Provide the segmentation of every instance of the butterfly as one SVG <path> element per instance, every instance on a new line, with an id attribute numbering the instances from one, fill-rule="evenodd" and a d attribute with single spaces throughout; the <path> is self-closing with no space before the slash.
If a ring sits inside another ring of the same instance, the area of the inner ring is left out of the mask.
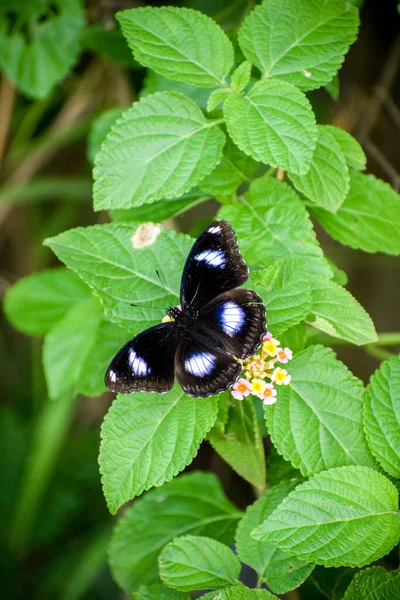
<path id="1" fill-rule="evenodd" d="M 186 394 L 196 397 L 207 397 L 227 390 L 240 376 L 242 369 L 242 361 L 255 353 L 260 345 L 266 332 L 266 311 L 262 300 L 258 294 L 249 289 L 237 288 L 248 279 L 249 270 L 240 253 L 234 231 L 228 222 L 222 220 L 211 223 L 196 240 L 188 255 L 182 275 L 180 291 L 181 310 L 177 307 L 169 307 L 166 312 L 172 321 L 158 324 L 144 331 L 127 342 L 111 361 L 105 376 L 105 384 L 112 392 L 127 393 L 138 391 L 168 392 L 173 386 L 175 377 Z"/>

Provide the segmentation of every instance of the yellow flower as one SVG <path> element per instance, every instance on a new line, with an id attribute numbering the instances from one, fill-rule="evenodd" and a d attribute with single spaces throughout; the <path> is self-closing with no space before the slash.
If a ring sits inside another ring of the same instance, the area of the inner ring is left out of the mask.
<path id="1" fill-rule="evenodd" d="M 261 379 L 256 378 L 251 381 L 250 388 L 251 393 L 252 393 L 258 396 L 262 395 L 267 385 L 265 381 Z"/>
<path id="2" fill-rule="evenodd" d="M 272 381 L 278 385 L 286 385 L 290 383 L 291 377 L 287 372 L 286 370 L 279 367 L 277 367 L 274 371 L 271 376 L 271 381 Z"/>
<path id="3" fill-rule="evenodd" d="M 267 356 L 275 357 L 277 353 L 280 342 L 274 338 L 270 338 L 270 339 L 264 342 L 262 346 L 261 356 L 264 360 Z"/>

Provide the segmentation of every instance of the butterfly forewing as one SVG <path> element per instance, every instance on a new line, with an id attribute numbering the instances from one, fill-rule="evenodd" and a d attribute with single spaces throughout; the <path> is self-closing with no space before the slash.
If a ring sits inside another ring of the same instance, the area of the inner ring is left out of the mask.
<path id="1" fill-rule="evenodd" d="M 205 397 L 219 393 L 226 390 L 239 376 L 242 369 L 242 365 L 236 358 L 217 348 L 194 336 L 189 335 L 187 338 L 183 339 L 179 342 L 175 357 L 175 374 L 181 387 L 187 394 L 197 397 Z"/>
<path id="2" fill-rule="evenodd" d="M 225 350 L 243 360 L 254 354 L 260 345 L 266 332 L 266 311 L 261 298 L 254 291 L 247 289 L 234 289 L 219 295 L 200 310 L 197 322 L 199 327 L 212 334 L 221 341 Z"/>
<path id="3" fill-rule="evenodd" d="M 183 310 L 188 309 L 197 310 L 221 293 L 235 288 L 243 284 L 248 279 L 248 268 L 240 254 L 235 234 L 230 225 L 225 221 L 213 221 L 204 231 L 195 242 L 187 258 L 182 276 L 181 289 L 181 303 Z"/>
<path id="4" fill-rule="evenodd" d="M 112 361 L 105 374 L 105 385 L 112 391 L 119 393 L 128 393 L 136 391 L 150 391 L 165 392 L 173 388 L 174 378 L 174 358 L 179 338 L 179 331 L 175 324 L 171 322 L 156 325 L 144 331 L 125 344 Z"/>

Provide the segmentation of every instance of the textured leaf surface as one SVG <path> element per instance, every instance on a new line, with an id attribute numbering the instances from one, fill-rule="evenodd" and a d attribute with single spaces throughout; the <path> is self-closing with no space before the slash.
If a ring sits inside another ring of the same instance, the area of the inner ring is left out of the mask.
<path id="1" fill-rule="evenodd" d="M 90 290 L 75 273 L 65 268 L 55 268 L 30 275 L 21 279 L 7 291 L 4 302 L 4 309 L 7 317 L 16 328 L 25 333 L 32 335 L 45 335 L 68 311 L 73 303 L 90 296 Z"/>
<path id="2" fill-rule="evenodd" d="M 201 87 L 213 87 L 224 84 L 225 77 L 229 72 L 233 64 L 233 47 L 229 39 L 223 31 L 212 19 L 197 11 L 185 8 L 167 7 L 156 8 L 148 7 L 128 10 L 118 13 L 117 17 L 121 25 L 123 33 L 133 51 L 135 58 L 143 65 L 149 67 L 164 76 Z"/>
<path id="3" fill-rule="evenodd" d="M 376 566 L 357 573 L 354 577 L 345 594 L 344 600 L 397 600 L 400 596 L 400 570 L 388 571 L 382 567 Z"/>
<path id="4" fill-rule="evenodd" d="M 377 337 L 374 325 L 369 315 L 353 296 L 346 289 L 332 281 L 327 280 L 321 277 L 312 277 L 312 307 L 311 311 L 317 318 L 309 324 L 329 334 L 348 341 L 355 344 L 360 345 L 376 341 Z"/>
<path id="5" fill-rule="evenodd" d="M 253 532 L 254 538 L 267 542 L 276 544 L 283 550 L 294 553 L 300 558 L 328 566 L 363 566 L 385 555 L 397 544 L 400 533 L 400 515 L 398 511 L 398 493 L 393 484 L 385 477 L 372 468 L 348 466 L 329 470 L 317 475 L 310 480 L 298 486 L 280 505 L 264 523 Z"/>
<path id="6" fill-rule="evenodd" d="M 189 596 L 185 593 L 180 591 L 169 588 L 163 584 L 155 584 L 150 586 L 142 586 L 137 592 L 133 594 L 133 600 L 189 600 Z"/>
<path id="7" fill-rule="evenodd" d="M 371 378 L 368 388 L 364 411 L 364 424 L 368 442 L 374 455 L 388 473 L 396 478 L 400 478 L 400 356 L 396 356 L 383 363 Z"/>
<path id="8" fill-rule="evenodd" d="M 207 439 L 222 458 L 240 475 L 259 489 L 265 489 L 265 459 L 263 442 L 252 399 L 249 397 L 239 402 L 230 395 L 228 406 L 228 413 L 226 421 L 222 426 L 218 423 L 209 433 Z"/>
<path id="9" fill-rule="evenodd" d="M 323 128 L 331 134 L 339 145 L 348 165 L 357 170 L 364 170 L 366 167 L 366 156 L 359 142 L 350 134 L 344 130 L 338 127 L 330 125 L 324 125 Z"/>
<path id="10" fill-rule="evenodd" d="M 250 61 L 245 61 L 240 64 L 232 74 L 231 79 L 231 84 L 233 90 L 241 92 L 248 84 L 250 80 L 251 72 L 252 65 L 251 65 Z"/>
<path id="11" fill-rule="evenodd" d="M 251 535 L 252 531 L 267 519 L 280 504 L 290 491 L 294 489 L 298 481 L 282 483 L 261 496 L 254 504 L 247 508 L 245 515 L 239 524 L 236 534 L 236 548 L 241 561 L 255 569 L 257 573 L 259 586 L 264 583 L 275 593 L 284 594 L 300 585 L 309 575 L 314 568 L 314 564 L 309 564 L 279 549 L 274 545 L 255 540 Z"/>
<path id="12" fill-rule="evenodd" d="M 9 35 L 7 35 L 8 23 L 0 17 L 0 67 L 24 94 L 37 98 L 45 98 L 56 84 L 65 76 L 76 61 L 79 51 L 78 36 L 84 24 L 84 16 L 79 0 L 65 0 L 55 2 L 58 15 L 53 13 L 47 18 L 41 18 L 43 9 L 32 15 L 29 25 L 29 42 L 24 32 L 14 25 Z"/>
<path id="13" fill-rule="evenodd" d="M 254 9 L 245 20 L 239 32 L 239 43 L 246 57 L 257 66 L 265 77 L 278 77 L 295 85 L 304 90 L 317 88 L 328 83 L 339 68 L 350 45 L 356 38 L 359 20 L 358 11 L 343 0 L 332 1 L 328 0 L 269 0 Z"/>
<path id="14" fill-rule="evenodd" d="M 117 120 L 103 144 L 101 150 L 96 156 L 96 165 L 94 169 L 94 210 L 117 208 L 128 208 L 163 198 L 173 198 L 187 192 L 210 172 L 220 161 L 225 139 L 223 132 L 215 125 L 215 121 L 207 120 L 197 105 L 184 95 L 171 92 L 160 92 L 135 103 Z"/>
<path id="15" fill-rule="evenodd" d="M 97 154 L 100 150 L 103 142 L 110 131 L 112 126 L 127 108 L 125 107 L 117 107 L 105 111 L 98 116 L 94 121 L 92 125 L 88 140 L 88 145 L 87 154 L 89 161 L 93 163 Z"/>
<path id="16" fill-rule="evenodd" d="M 312 212 L 326 230 L 333 238 L 346 245 L 369 252 L 382 252 L 395 255 L 400 254 L 400 237 L 398 233 L 400 229 L 400 197 L 388 184 L 376 178 L 372 175 L 366 175 L 353 171 L 350 178 L 350 189 L 347 197 L 335 215 L 323 210 L 313 208 Z"/>
<path id="17" fill-rule="evenodd" d="M 131 221 L 137 223 L 144 223 L 150 221 L 158 223 L 168 219 L 178 216 L 187 210 L 199 204 L 208 199 L 207 194 L 200 192 L 197 188 L 175 199 L 161 200 L 130 209 L 116 209 L 109 211 L 113 220 L 124 222 Z"/>
<path id="18" fill-rule="evenodd" d="M 247 95 L 232 94 L 224 103 L 224 114 L 229 134 L 242 151 L 250 155 L 255 159 L 276 167 L 280 167 L 296 174 L 304 174 L 308 170 L 317 139 L 317 132 L 314 115 L 308 100 L 305 95 L 292 85 L 283 81 L 275 80 L 256 82 Z"/>
<path id="19" fill-rule="evenodd" d="M 300 482 L 303 478 L 299 470 L 294 468 L 290 462 L 285 460 L 282 456 L 278 454 L 276 448 L 272 445 L 267 457 L 267 465 L 268 485 L 269 489 L 282 483 L 283 480 L 289 480 L 296 479 Z"/>
<path id="20" fill-rule="evenodd" d="M 252 271 L 248 286 L 253 289 L 263 298 L 267 311 L 267 322 L 269 330 L 276 336 L 305 319 L 311 310 L 311 301 L 310 278 L 305 261 L 292 258 L 279 261 L 267 269 Z"/>
<path id="21" fill-rule="evenodd" d="M 166 305 L 175 300 L 179 305 L 179 288 L 182 269 L 193 240 L 187 236 L 173 232 L 161 232 L 153 245 L 140 249 L 133 249 L 132 237 L 138 225 L 115 223 L 84 228 L 76 228 L 49 239 L 45 242 L 65 264 L 76 271 L 95 291 L 96 295 L 100 296 L 110 319 L 121 324 L 134 333 L 159 322 L 163 313 L 151 307 Z M 156 274 L 158 270 L 170 299 L 166 297 L 163 287 Z M 131 307 L 130 303 L 138 303 L 146 308 Z"/>
<path id="22" fill-rule="evenodd" d="M 283 258 L 304 258 L 311 273 L 318 274 L 328 277 L 332 277 L 332 270 L 324 258 L 318 243 L 306 210 L 296 193 L 287 185 L 272 178 L 258 179 L 251 184 L 249 194 L 239 203 L 223 207 L 218 214 L 218 218 L 228 220 L 236 232 L 241 250 L 248 264 L 266 267 Z"/>
<path id="23" fill-rule="evenodd" d="M 329 211 L 334 212 L 338 209 L 343 202 L 349 189 L 349 175 L 344 156 L 339 145 L 327 129 L 323 126 L 318 126 L 318 133 L 317 144 L 311 160 L 310 169 L 305 175 L 301 176 L 288 173 L 291 179 L 296 188 L 314 203 Z"/>
<path id="24" fill-rule="evenodd" d="M 277 403 L 265 408 L 268 430 L 279 453 L 288 460 L 305 475 L 310 475 L 329 468 L 344 465 L 364 465 L 373 467 L 375 463 L 369 451 L 363 429 L 362 418 L 364 391 L 361 381 L 355 378 L 342 362 L 337 360 L 332 350 L 319 346 L 310 346 L 293 358 L 287 368 L 292 377 L 290 384 L 279 389 Z"/>
<path id="25" fill-rule="evenodd" d="M 228 544 L 232 542 L 237 522 L 242 516 L 238 509 L 227 500 L 215 475 L 209 473 L 195 472 L 188 475 L 183 475 L 163 485 L 162 489 L 156 489 L 147 493 L 126 510 L 114 529 L 109 551 L 111 568 L 118 584 L 128 593 L 139 588 L 143 584 L 148 584 L 158 580 L 157 557 L 164 546 L 177 536 L 188 534 L 209 536 Z"/>
<path id="26" fill-rule="evenodd" d="M 152 487 L 161 485 L 179 473 L 196 455 L 201 442 L 214 423 L 217 415 L 217 397 L 206 398 L 200 402 L 195 398 L 187 396 L 176 383 L 172 390 L 164 394 L 156 394 L 149 392 L 140 392 L 124 395 L 119 395 L 112 405 L 103 423 L 102 430 L 102 440 L 99 459 L 104 493 L 111 512 L 115 513 L 122 504 Z"/>
<path id="27" fill-rule="evenodd" d="M 89 297 L 74 304 L 61 320 L 54 325 L 45 338 L 43 349 L 43 361 L 50 399 L 56 399 L 70 390 L 75 392 L 80 379 L 84 363 L 90 353 L 94 351 L 94 344 L 98 328 L 103 316 L 103 308 L 97 298 Z"/>
<path id="28" fill-rule="evenodd" d="M 159 557 L 160 576 L 168 586 L 184 591 L 221 588 L 233 583 L 238 579 L 241 567 L 238 559 L 227 546 L 211 538 L 200 536 L 189 535 L 184 537 L 178 537 L 164 548 Z"/>
<path id="29" fill-rule="evenodd" d="M 235 586 L 227 589 L 222 590 L 217 596 L 214 596 L 213 600 L 270 600 L 278 598 L 266 590 L 262 590 L 250 589 L 243 587 L 239 586 Z"/>
<path id="30" fill-rule="evenodd" d="M 208 99 L 210 95 L 210 88 L 202 88 L 186 83 L 179 81 L 175 81 L 151 70 L 148 70 L 143 82 L 143 86 L 140 91 L 140 99 L 160 91 L 169 91 L 181 93 L 193 100 L 200 108 L 206 109 Z M 229 88 L 219 88 L 220 91 L 224 90 L 229 92 Z"/>

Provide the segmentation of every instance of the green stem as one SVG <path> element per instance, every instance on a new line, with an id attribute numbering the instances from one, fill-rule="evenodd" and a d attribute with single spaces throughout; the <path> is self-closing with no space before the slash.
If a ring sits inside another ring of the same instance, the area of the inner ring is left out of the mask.
<path id="1" fill-rule="evenodd" d="M 378 340 L 372 344 L 376 346 L 381 346 L 400 345 L 400 332 L 384 332 L 386 333 L 382 333 L 378 334 Z"/>
<path id="2" fill-rule="evenodd" d="M 388 351 L 381 348 L 377 347 L 373 344 L 368 344 L 364 346 L 363 347 L 364 351 L 371 356 L 377 359 L 382 361 L 387 360 L 393 357 L 395 355 L 394 354 Z"/>

